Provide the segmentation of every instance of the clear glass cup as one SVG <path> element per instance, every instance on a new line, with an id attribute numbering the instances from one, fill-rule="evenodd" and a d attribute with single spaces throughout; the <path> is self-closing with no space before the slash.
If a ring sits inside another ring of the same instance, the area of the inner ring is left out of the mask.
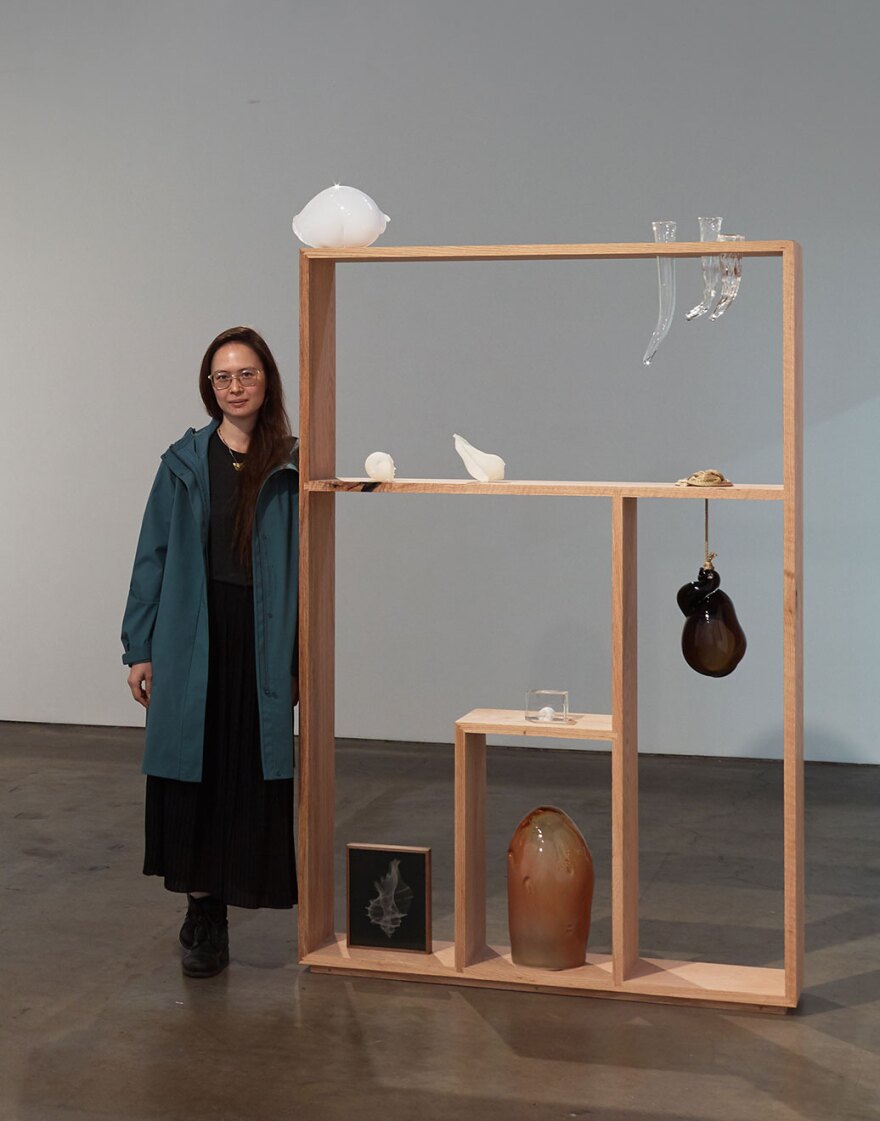
<path id="1" fill-rule="evenodd" d="M 540 689 L 529 691 L 527 695 L 527 703 L 524 715 L 527 720 L 540 723 L 567 722 L 568 718 L 568 692 L 564 691 Z"/>

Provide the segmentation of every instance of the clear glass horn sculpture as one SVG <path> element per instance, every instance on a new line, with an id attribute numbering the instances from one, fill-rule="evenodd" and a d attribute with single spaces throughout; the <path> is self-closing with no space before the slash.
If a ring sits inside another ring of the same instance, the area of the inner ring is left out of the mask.
<path id="1" fill-rule="evenodd" d="M 720 261 L 718 257 L 701 257 L 703 284 L 703 294 L 702 301 L 688 312 L 685 317 L 688 322 L 710 312 L 718 301 L 721 275 Z M 699 217 L 700 241 L 705 242 L 718 241 L 722 222 L 722 217 Z"/>
<path id="2" fill-rule="evenodd" d="M 650 364 L 669 329 L 674 312 L 676 297 L 674 259 L 670 257 L 657 257 L 659 289 L 659 311 L 657 324 L 643 359 L 645 366 Z M 652 221 L 655 242 L 667 243 L 676 241 L 676 222 L 665 220 Z"/>
<path id="3" fill-rule="evenodd" d="M 740 287 L 742 256 L 735 254 L 722 254 L 720 258 L 721 278 L 721 293 L 720 300 L 710 316 L 710 320 L 716 320 L 721 317 L 735 300 Z M 718 241 L 730 242 L 743 241 L 744 235 L 719 235 Z"/>

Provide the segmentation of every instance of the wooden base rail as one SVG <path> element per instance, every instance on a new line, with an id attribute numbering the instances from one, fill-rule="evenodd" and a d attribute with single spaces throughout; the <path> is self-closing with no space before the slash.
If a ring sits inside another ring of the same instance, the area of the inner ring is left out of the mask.
<path id="1" fill-rule="evenodd" d="M 455 967 L 455 948 L 453 943 L 438 944 L 430 956 L 348 948 L 342 933 L 301 959 L 301 963 L 316 972 L 409 981 L 521 990 L 560 995 L 583 996 L 783 1013 L 791 1008 L 785 994 L 785 974 L 783 969 L 655 959 L 637 959 L 630 977 L 618 985 L 614 983 L 610 956 L 588 954 L 584 967 L 556 972 L 519 966 L 512 962 L 508 947 L 487 947 L 480 960 L 460 970 Z"/>

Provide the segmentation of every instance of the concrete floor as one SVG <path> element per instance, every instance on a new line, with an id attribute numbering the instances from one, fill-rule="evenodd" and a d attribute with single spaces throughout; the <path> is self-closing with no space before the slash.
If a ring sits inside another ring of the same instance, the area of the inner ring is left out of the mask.
<path id="1" fill-rule="evenodd" d="M 142 733 L 131 730 L 0 724 L 3 853 L 0 970 L 2 1062 L 0 1117 L 5 1121 L 268 1119 L 411 1121 L 458 1118 L 546 1121 L 561 1119 L 745 1121 L 853 1121 L 880 1117 L 880 962 L 877 839 L 880 835 L 880 768 L 814 765 L 807 768 L 808 904 L 806 991 L 799 1012 L 785 1017 L 313 975 L 297 967 L 292 912 L 232 912 L 232 963 L 224 975 L 206 982 L 181 977 L 176 934 L 181 915 L 180 900 L 141 875 L 142 779 L 138 772 Z M 643 953 L 779 965 L 781 854 L 778 764 L 645 757 L 641 773 Z M 338 840 L 430 844 L 434 851 L 434 937 L 452 936 L 452 751 L 447 745 L 386 745 L 342 741 L 338 753 Z M 490 940 L 506 941 L 504 854 L 511 831 L 528 808 L 549 800 L 568 810 L 588 837 L 599 873 L 591 949 L 608 945 L 609 763 L 606 755 L 581 756 L 516 748 L 490 754 Z"/>

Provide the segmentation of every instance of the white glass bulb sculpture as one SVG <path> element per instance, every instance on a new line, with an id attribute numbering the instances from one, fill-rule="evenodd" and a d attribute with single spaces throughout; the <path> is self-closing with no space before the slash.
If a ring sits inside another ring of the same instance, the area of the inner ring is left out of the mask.
<path id="1" fill-rule="evenodd" d="M 349 248 L 369 246 L 383 233 L 390 218 L 384 214 L 372 198 L 357 188 L 337 184 L 315 195 L 292 220 L 293 233 L 306 245 L 317 248 Z"/>
<path id="2" fill-rule="evenodd" d="M 454 434 L 454 441 L 456 450 L 462 459 L 469 474 L 474 478 L 482 482 L 499 481 L 504 479 L 505 461 L 498 455 L 483 452 L 473 446 L 461 436 Z"/>
<path id="3" fill-rule="evenodd" d="M 393 481 L 396 469 L 394 459 L 387 453 L 378 451 L 369 455 L 365 462 L 365 469 L 368 477 L 376 481 L 387 482 Z"/>

